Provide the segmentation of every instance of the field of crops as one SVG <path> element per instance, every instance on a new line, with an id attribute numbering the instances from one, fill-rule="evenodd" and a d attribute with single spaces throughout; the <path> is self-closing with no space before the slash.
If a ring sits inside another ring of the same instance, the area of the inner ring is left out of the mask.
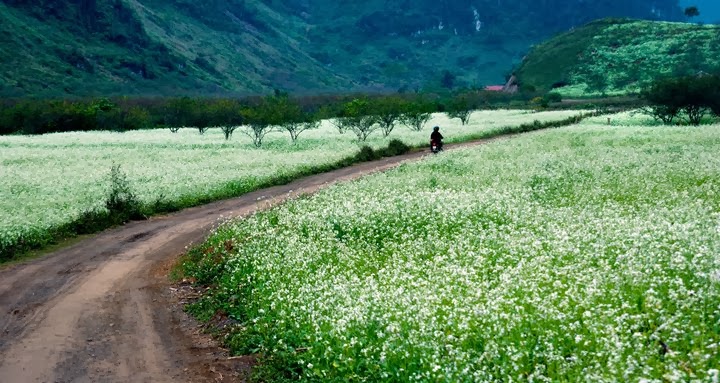
<path id="1" fill-rule="evenodd" d="M 596 124 L 605 118 L 572 127 L 539 132 L 475 148 L 450 152 L 330 189 L 243 220 L 229 222 L 189 256 L 185 270 L 199 282 L 216 287 L 191 309 L 208 319 L 220 310 L 239 323 L 226 342 L 238 353 L 260 353 L 265 378 L 330 382 L 363 381 L 489 382 L 718 382 L 720 375 L 720 126 L 686 127 L 619 127 Z"/>
<path id="2" fill-rule="evenodd" d="M 185 207 L 216 196 L 236 195 L 254 189 L 261 183 L 279 177 L 290 176 L 310 167 L 331 164 L 358 151 L 359 146 L 352 133 L 339 134 L 328 122 L 319 129 L 303 133 L 295 146 L 287 135 L 279 132 L 269 134 L 261 149 L 254 148 L 249 137 L 238 132 L 227 142 L 218 128 L 201 135 L 195 129 L 183 129 L 176 133 L 165 130 L 138 131 L 125 133 L 99 132 L 51 134 L 39 136 L 0 136 L 0 249 L 19 240 L 30 241 L 45 235 L 49 229 L 75 220 L 84 210 L 102 208 L 108 187 L 108 175 L 112 164 L 119 164 L 142 202 L 169 201 Z M 449 143 L 496 132 L 501 127 L 531 122 L 563 119 L 579 112 L 488 111 L 475 113 L 469 126 L 460 126 L 459 120 L 449 120 L 443 115 L 435 115 L 423 132 L 413 132 L 399 125 L 389 138 L 398 138 L 409 144 L 421 144 L 427 141 L 430 125 L 441 125 Z M 388 142 L 377 131 L 366 143 L 374 147 L 386 146 Z"/>

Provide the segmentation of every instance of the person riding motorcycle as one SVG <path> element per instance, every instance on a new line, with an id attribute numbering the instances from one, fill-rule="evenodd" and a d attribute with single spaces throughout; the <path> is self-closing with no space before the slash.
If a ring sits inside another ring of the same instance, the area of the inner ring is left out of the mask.
<path id="1" fill-rule="evenodd" d="M 440 128 L 438 126 L 434 126 L 432 134 L 431 132 L 430 141 L 431 147 L 433 146 L 433 142 L 438 148 L 438 150 L 442 150 L 443 145 L 442 141 L 444 137 L 442 135 L 439 131 Z"/>

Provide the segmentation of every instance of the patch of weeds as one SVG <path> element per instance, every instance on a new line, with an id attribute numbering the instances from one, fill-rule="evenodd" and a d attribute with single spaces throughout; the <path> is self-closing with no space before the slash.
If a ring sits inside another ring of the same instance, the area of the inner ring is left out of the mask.
<path id="1" fill-rule="evenodd" d="M 109 213 L 112 220 L 117 224 L 121 224 L 133 219 L 144 219 L 141 203 L 133 191 L 126 174 L 121 169 L 120 164 L 113 164 L 109 175 L 110 186 L 106 197 L 105 206 Z"/>

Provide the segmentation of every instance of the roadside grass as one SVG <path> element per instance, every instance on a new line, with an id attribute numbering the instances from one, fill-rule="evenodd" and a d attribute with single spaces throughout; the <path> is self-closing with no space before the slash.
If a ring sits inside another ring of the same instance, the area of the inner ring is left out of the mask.
<path id="1" fill-rule="evenodd" d="M 342 135 L 326 122 L 320 129 L 307 132 L 295 146 L 281 132 L 272 133 L 261 150 L 252 148 L 247 137 L 237 133 L 231 141 L 224 141 L 221 131 L 213 129 L 202 135 L 191 129 L 183 129 L 176 133 L 155 130 L 124 133 L 97 132 L 52 134 L 40 136 L 0 136 L 0 160 L 3 172 L 0 188 L 0 263 L 15 259 L 29 251 L 47 246 L 69 237 L 97 232 L 125 221 L 178 210 L 240 195 L 265 187 L 284 184 L 301 177 L 347 166 L 357 162 L 398 154 L 396 145 L 394 150 L 387 149 L 389 140 L 374 136 L 366 143 L 361 145 L 348 134 Z M 427 126 L 440 125 L 449 143 L 459 142 L 571 123 L 583 111 L 538 112 L 511 110 L 507 111 L 477 111 L 469 125 L 465 126 L 436 114 Z M 105 205 L 108 188 L 108 172 L 114 164 L 120 165 L 140 206 L 134 215 L 125 217 L 110 214 Z M 398 140 L 412 148 L 422 148 L 426 144 L 428 132 L 413 132 L 399 125 L 389 138 Z M 372 154 L 361 159 L 357 154 L 362 145 L 372 148 Z"/>
<path id="2" fill-rule="evenodd" d="M 478 147 L 458 150 L 330 188 L 243 219 L 232 220 L 219 227 L 208 241 L 190 251 L 181 267 L 183 273 L 207 293 L 188 310 L 204 321 L 221 314 L 236 323 L 222 338 L 235 354 L 259 354 L 258 381 L 346 382 L 351 381 L 495 382 L 500 381 L 606 382 L 629 381 L 717 381 L 720 367 L 720 178 L 720 126 L 682 127 L 610 126 L 586 122 L 571 127 L 543 131 Z"/>

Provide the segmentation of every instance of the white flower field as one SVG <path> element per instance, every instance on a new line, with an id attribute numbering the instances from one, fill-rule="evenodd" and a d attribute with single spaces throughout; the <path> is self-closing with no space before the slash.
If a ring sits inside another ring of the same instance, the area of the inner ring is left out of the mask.
<path id="1" fill-rule="evenodd" d="M 720 381 L 720 126 L 684 127 L 608 126 L 603 116 L 571 127 L 538 132 L 477 147 L 448 152 L 329 189 L 242 220 L 231 221 L 218 228 L 208 242 L 191 254 L 186 269 L 199 281 L 215 286 L 209 296 L 192 309 L 208 316 L 221 309 L 239 323 L 227 340 L 237 353 L 259 353 L 275 378 L 329 382 L 365 381 L 482 382 L 716 382 Z"/>
<path id="2" fill-rule="evenodd" d="M 203 200 L 212 195 L 238 194 L 255 188 L 265 181 L 282 176 L 290 176 L 310 167 L 331 164 L 358 151 L 359 146 L 352 133 L 340 134 L 327 121 L 321 128 L 303 133 L 296 146 L 291 143 L 288 135 L 278 132 L 270 133 L 261 149 L 253 148 L 250 138 L 237 131 L 230 141 L 226 141 L 219 129 L 211 129 L 202 136 L 195 129 L 181 129 L 177 134 L 166 130 L 151 130 L 122 133 L 102 132 L 85 132 L 50 134 L 39 136 L 0 136 L 0 250 L 21 239 L 26 241 L 46 234 L 50 229 L 77 219 L 84 210 L 102 208 L 108 188 L 108 175 L 113 164 L 118 164 L 127 175 L 133 189 L 143 203 L 151 203 L 159 199 L 164 201 Z M 535 121 L 562 120 L 579 112 L 554 112 L 532 113 L 525 110 L 475 112 L 469 126 L 460 126 L 459 120 L 448 120 L 444 115 L 436 114 L 423 132 L 413 132 L 403 126 L 397 126 L 389 138 L 398 138 L 409 144 L 424 144 L 428 139 L 430 125 L 440 125 L 451 142 L 492 133 L 500 128 Z M 366 143 L 374 147 L 388 145 L 377 131 Z M 232 188 L 232 193 L 217 192 Z"/>

